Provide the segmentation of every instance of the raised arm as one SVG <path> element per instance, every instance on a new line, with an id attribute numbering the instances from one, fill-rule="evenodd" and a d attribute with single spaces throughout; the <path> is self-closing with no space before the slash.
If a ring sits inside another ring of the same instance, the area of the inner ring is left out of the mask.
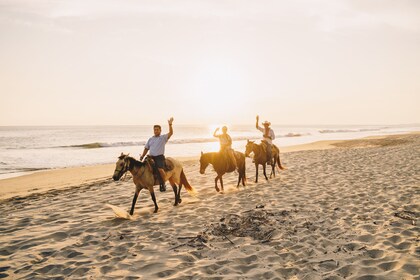
<path id="1" fill-rule="evenodd" d="M 216 128 L 213 134 L 213 138 L 214 137 L 218 138 L 218 135 L 216 133 L 218 132 L 219 128 L 220 127 Z"/>
<path id="2" fill-rule="evenodd" d="M 168 121 L 169 128 L 168 139 L 173 135 L 173 129 L 172 124 L 174 119 L 173 118 L 172 116 Z"/>
<path id="3" fill-rule="evenodd" d="M 259 115 L 257 115 L 256 118 L 256 129 L 261 130 L 261 126 L 260 128 L 258 124 L 259 122 Z"/>

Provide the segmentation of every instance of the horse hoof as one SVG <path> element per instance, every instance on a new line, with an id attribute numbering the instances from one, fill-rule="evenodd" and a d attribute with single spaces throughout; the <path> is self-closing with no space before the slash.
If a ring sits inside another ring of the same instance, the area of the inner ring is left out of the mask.
<path id="1" fill-rule="evenodd" d="M 182 201 L 182 199 L 179 199 L 178 201 L 179 205 Z"/>
<path id="2" fill-rule="evenodd" d="M 215 191 L 220 192 L 220 189 L 218 188 L 215 189 L 217 190 Z"/>
<path id="3" fill-rule="evenodd" d="M 158 211 L 158 209 L 156 209 L 155 208 L 154 213 L 157 213 Z"/>

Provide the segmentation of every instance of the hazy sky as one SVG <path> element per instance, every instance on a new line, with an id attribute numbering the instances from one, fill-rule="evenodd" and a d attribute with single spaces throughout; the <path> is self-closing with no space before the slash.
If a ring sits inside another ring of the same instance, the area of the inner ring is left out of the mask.
<path id="1" fill-rule="evenodd" d="M 0 0 L 0 125 L 40 125 L 143 124 L 164 123 L 168 117 L 173 116 L 176 124 L 240 124 L 253 123 L 257 113 L 276 124 L 387 124 L 420 123 L 420 0 L 345 0 L 219 1 L 184 1 L 67 0 Z"/>

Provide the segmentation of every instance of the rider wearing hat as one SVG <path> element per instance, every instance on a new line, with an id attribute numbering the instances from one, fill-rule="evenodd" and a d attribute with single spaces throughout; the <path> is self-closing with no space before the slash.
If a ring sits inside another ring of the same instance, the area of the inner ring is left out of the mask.
<path id="1" fill-rule="evenodd" d="M 262 141 L 266 144 L 267 160 L 267 161 L 270 165 L 272 162 L 272 144 L 273 146 L 272 140 L 276 139 L 275 138 L 274 130 L 270 128 L 271 123 L 267 121 L 265 121 L 261 124 L 265 127 L 260 127 L 259 124 L 259 117 L 257 114 L 256 119 L 256 127 L 259 131 L 263 132 L 263 139 Z"/>

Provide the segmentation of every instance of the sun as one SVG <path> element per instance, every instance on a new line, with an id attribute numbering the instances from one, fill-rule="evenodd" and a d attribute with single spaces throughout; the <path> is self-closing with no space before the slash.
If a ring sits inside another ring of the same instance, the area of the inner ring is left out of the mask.
<path id="1" fill-rule="evenodd" d="M 199 64 L 192 75 L 189 84 L 189 103 L 196 108 L 199 113 L 208 119 L 219 122 L 228 122 L 237 115 L 237 110 L 241 110 L 244 106 L 242 106 L 248 97 L 247 91 L 247 81 L 243 70 L 232 63 L 228 63 L 220 61 L 214 61 L 206 60 Z"/>

